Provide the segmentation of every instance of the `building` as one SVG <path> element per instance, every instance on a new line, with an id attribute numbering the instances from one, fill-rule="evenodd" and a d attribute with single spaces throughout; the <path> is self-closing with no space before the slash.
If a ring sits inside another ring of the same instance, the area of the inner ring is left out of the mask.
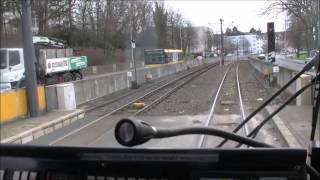
<path id="1" fill-rule="evenodd" d="M 225 48 L 230 51 L 227 53 L 235 54 L 239 53 L 239 55 L 248 54 L 256 54 L 263 53 L 263 47 L 265 43 L 265 40 L 258 35 L 257 34 L 245 33 L 247 34 L 243 34 L 234 36 L 225 36 Z"/>
<path id="2" fill-rule="evenodd" d="M 208 27 L 200 26 L 196 27 L 195 26 L 195 30 L 197 35 L 196 42 L 194 42 L 194 44 L 190 49 L 190 53 L 205 53 L 207 44 L 206 43 L 207 40 L 206 33 L 209 29 Z"/>

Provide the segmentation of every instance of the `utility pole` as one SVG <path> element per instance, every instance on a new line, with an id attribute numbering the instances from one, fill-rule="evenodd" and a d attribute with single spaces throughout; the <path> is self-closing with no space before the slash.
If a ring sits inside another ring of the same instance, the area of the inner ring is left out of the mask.
<path id="1" fill-rule="evenodd" d="M 320 51 L 320 0 L 318 0 L 317 3 L 317 18 L 318 30 L 317 34 L 318 32 L 317 41 L 318 51 Z"/>
<path id="2" fill-rule="evenodd" d="M 37 80 L 35 68 L 35 55 L 34 46 L 32 40 L 32 34 L 31 13 L 31 5 L 30 0 L 22 0 L 22 24 L 23 48 L 25 72 L 25 76 L 27 95 L 27 99 L 29 112 L 31 117 L 35 117 L 40 115 L 39 110 L 37 88 Z"/>
<path id="3" fill-rule="evenodd" d="M 130 6 L 131 16 L 132 17 L 131 20 L 131 26 L 130 37 L 131 41 L 130 39 L 131 49 L 131 58 L 133 63 L 134 73 L 134 79 L 131 84 L 133 89 L 137 89 L 138 88 L 137 75 L 136 64 L 134 56 L 135 40 L 133 38 L 133 30 L 134 26 L 133 13 L 133 8 L 131 3 L 133 2 L 130 2 Z"/>
<path id="4" fill-rule="evenodd" d="M 223 33 L 222 26 L 223 20 L 224 19 L 220 18 L 220 23 L 221 31 L 221 35 L 220 39 L 221 43 L 221 65 L 224 66 L 224 52 L 223 37 Z"/>
<path id="5" fill-rule="evenodd" d="M 244 46 L 244 41 L 245 39 L 243 34 L 242 37 L 242 58 L 244 55 L 245 50 L 243 49 L 245 49 Z"/>
<path id="6" fill-rule="evenodd" d="M 239 61 L 239 40 L 237 40 L 237 61 Z"/>
<path id="7" fill-rule="evenodd" d="M 171 48 L 174 49 L 174 29 L 173 22 L 173 18 L 171 15 Z"/>
<path id="8" fill-rule="evenodd" d="M 182 51 L 182 30 L 180 25 L 180 48 Z"/>

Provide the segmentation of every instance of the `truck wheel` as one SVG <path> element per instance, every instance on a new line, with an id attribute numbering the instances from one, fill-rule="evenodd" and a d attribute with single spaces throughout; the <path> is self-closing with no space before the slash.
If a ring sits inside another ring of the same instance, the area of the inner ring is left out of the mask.
<path id="1" fill-rule="evenodd" d="M 63 76 L 63 81 L 66 82 L 72 81 L 73 79 L 73 77 L 71 73 L 65 73 L 67 74 L 63 74 L 62 78 Z"/>
<path id="2" fill-rule="evenodd" d="M 83 79 L 82 78 L 82 77 L 81 73 L 77 72 L 73 73 L 73 79 L 74 81 L 79 80 Z"/>
<path id="3" fill-rule="evenodd" d="M 57 84 L 59 81 L 59 77 L 57 75 L 53 75 L 53 76 L 46 77 L 45 80 L 45 84 L 48 85 Z"/>

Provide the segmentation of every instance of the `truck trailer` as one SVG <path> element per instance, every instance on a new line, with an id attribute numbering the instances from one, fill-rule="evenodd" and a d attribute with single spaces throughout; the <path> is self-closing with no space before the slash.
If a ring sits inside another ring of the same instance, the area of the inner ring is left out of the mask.
<path id="1" fill-rule="evenodd" d="M 24 86 L 25 72 L 24 61 L 27 61 L 31 63 L 35 63 L 38 84 L 43 84 L 47 85 L 76 80 L 79 80 L 83 78 L 82 70 L 87 67 L 87 56 L 73 56 L 73 48 L 66 48 L 63 46 L 53 46 L 49 44 L 43 43 L 46 41 L 39 42 L 39 41 L 34 44 L 35 48 L 35 60 L 25 60 L 23 54 L 23 48 L 0 48 L 0 92 L 6 91 L 14 88 L 18 88 Z"/>

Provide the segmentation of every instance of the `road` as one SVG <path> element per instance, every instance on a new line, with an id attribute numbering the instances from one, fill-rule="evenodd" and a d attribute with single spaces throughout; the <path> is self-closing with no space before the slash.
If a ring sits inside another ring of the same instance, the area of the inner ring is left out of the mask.
<path id="1" fill-rule="evenodd" d="M 286 57 L 282 55 L 278 55 L 276 56 L 276 60 L 275 64 L 285 68 L 290 69 L 296 71 L 300 71 L 303 67 L 305 64 L 305 62 L 304 61 L 300 61 L 290 60 Z"/>
<path id="2" fill-rule="evenodd" d="M 276 62 L 274 64 L 284 68 L 287 69 L 298 72 L 299 71 L 304 67 L 305 63 L 305 61 L 291 60 L 287 57 L 283 55 L 276 55 Z M 315 73 L 314 69 L 312 69 L 306 73 L 314 76 L 315 74 Z M 263 61 L 265 60 L 261 60 L 259 61 Z"/>

